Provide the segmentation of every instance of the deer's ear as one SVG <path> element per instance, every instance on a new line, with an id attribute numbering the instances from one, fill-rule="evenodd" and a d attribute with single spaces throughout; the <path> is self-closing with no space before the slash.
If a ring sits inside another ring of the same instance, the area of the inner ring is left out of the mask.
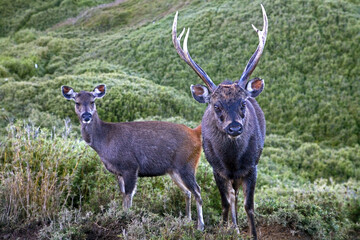
<path id="1" fill-rule="evenodd" d="M 106 86 L 103 84 L 101 84 L 94 88 L 93 93 L 94 97 L 97 98 L 102 98 L 106 93 Z"/>
<path id="2" fill-rule="evenodd" d="M 209 103 L 210 98 L 209 93 L 209 92 L 206 86 L 199 84 L 195 85 L 191 85 L 191 87 L 190 87 L 193 98 L 200 103 Z"/>
<path id="3" fill-rule="evenodd" d="M 263 91 L 264 87 L 265 84 L 263 79 L 258 78 L 254 78 L 247 83 L 245 89 L 246 87 L 247 92 L 249 93 L 251 97 L 255 98 L 256 97 Z"/>
<path id="4" fill-rule="evenodd" d="M 65 86 L 63 86 L 61 87 L 63 96 L 68 100 L 75 100 L 75 98 L 77 94 L 71 87 Z"/>

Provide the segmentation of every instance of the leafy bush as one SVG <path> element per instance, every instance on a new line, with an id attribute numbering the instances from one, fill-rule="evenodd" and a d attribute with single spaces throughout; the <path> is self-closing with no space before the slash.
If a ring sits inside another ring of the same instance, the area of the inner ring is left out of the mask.
<path id="1" fill-rule="evenodd" d="M 10 76 L 9 72 L 8 71 L 4 66 L 0 65 L 0 78 L 4 78 Z"/>
<path id="2" fill-rule="evenodd" d="M 333 149 L 314 143 L 302 143 L 298 140 L 294 140 L 290 138 L 281 137 L 274 135 L 269 135 L 266 141 L 266 147 L 263 153 L 263 157 L 269 158 L 278 165 L 284 167 L 290 167 L 292 171 L 307 179 L 314 181 L 320 178 L 331 179 L 332 181 L 341 182 L 351 179 L 360 180 L 360 146 L 356 145 L 353 147 L 346 147 L 337 149 Z"/>
<path id="3" fill-rule="evenodd" d="M 350 218 L 353 211 L 359 212 L 358 200 L 356 189 L 359 183 L 350 181 L 344 185 L 338 184 L 327 184 L 327 181 L 319 180 L 312 184 L 303 184 L 300 188 L 296 187 L 284 188 L 283 186 L 279 187 L 274 186 L 267 189 L 263 188 L 261 190 L 262 194 L 257 196 L 257 211 L 263 221 L 272 222 L 276 222 L 282 225 L 294 226 L 298 229 L 307 232 L 316 239 L 326 239 L 331 236 L 337 239 L 347 239 L 350 235 L 352 231 L 356 230 L 359 219 L 359 214 L 354 222 Z"/>
<path id="4" fill-rule="evenodd" d="M 0 64 L 2 64 L 6 69 L 10 76 L 14 76 L 16 79 L 20 80 L 22 79 L 31 77 L 35 75 L 36 73 L 35 63 L 33 59 L 25 58 L 27 59 L 10 58 L 6 58 L 4 59 L 0 59 Z M 8 73 L 7 75 L 5 71 L 5 75 L 8 76 Z"/>
<path id="5" fill-rule="evenodd" d="M 35 30 L 31 29 L 24 29 L 19 31 L 14 34 L 14 40 L 17 44 L 22 43 L 27 43 L 36 40 L 38 34 Z"/>

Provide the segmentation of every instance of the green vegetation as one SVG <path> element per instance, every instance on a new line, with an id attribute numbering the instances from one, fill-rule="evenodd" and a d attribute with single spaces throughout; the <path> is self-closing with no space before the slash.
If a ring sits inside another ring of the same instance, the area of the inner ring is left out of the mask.
<path id="1" fill-rule="evenodd" d="M 203 234 L 195 230 L 194 224 L 182 218 L 185 207 L 183 194 L 168 176 L 164 177 L 139 179 L 137 194 L 134 198 L 133 211 L 126 213 L 121 210 L 121 199 L 114 176 L 105 171 L 99 158 L 94 151 L 82 141 L 76 140 L 68 134 L 72 132 L 70 124 L 65 124 L 62 129 L 42 130 L 27 123 L 8 126 L 8 141 L 3 143 L 0 148 L 1 174 L 0 200 L 2 209 L 0 226 L 10 229 L 31 221 L 46 221 L 51 218 L 51 224 L 43 226 L 41 233 L 43 238 L 60 236 L 74 238 L 86 236 L 87 231 L 94 231 L 92 226 L 94 222 L 114 233 L 124 237 L 143 238 L 160 237 L 164 235 L 173 238 L 201 237 L 220 238 L 224 233 L 229 234 L 229 238 L 235 234 L 233 229 L 218 225 L 221 213 L 220 200 L 209 164 L 202 157 L 197 176 L 198 183 L 202 188 L 202 196 L 204 200 L 205 221 L 207 228 Z M 317 160 L 325 165 L 315 164 L 307 166 L 308 172 L 323 172 L 323 169 L 333 167 L 332 163 L 326 164 L 327 156 L 309 150 L 308 144 L 270 134 L 259 168 L 256 201 L 256 210 L 258 225 L 277 224 L 305 232 L 317 239 L 323 239 L 333 235 L 338 240 L 354 235 L 359 230 L 360 208 L 358 194 L 358 173 L 348 171 L 349 179 L 342 181 L 330 178 L 326 180 L 327 175 L 310 182 L 308 175 L 301 170 L 279 163 L 279 153 L 289 156 L 293 155 L 295 151 L 304 162 L 317 155 Z M 247 225 L 245 212 L 241 207 L 239 217 L 240 226 L 245 229 Z M 342 155 L 353 155 L 354 148 L 341 148 Z M 360 154 L 356 154 L 353 161 L 359 163 Z M 312 148 L 319 148 L 318 144 L 313 144 Z M 192 215 L 196 216 L 194 207 Z M 332 151 L 330 148 L 323 151 Z"/>
<path id="2" fill-rule="evenodd" d="M 195 1 L 188 5 L 174 4 L 159 0 L 150 2 L 144 1 L 149 6 L 141 11 L 139 1 L 128 1 L 113 8 L 102 9 L 92 17 L 85 17 L 73 26 L 67 26 L 46 32 L 39 32 L 40 28 L 34 25 L 0 39 L 0 74 L 11 85 L 13 81 L 29 81 L 33 77 L 49 79 L 66 74 L 71 75 L 87 72 L 105 73 L 123 71 L 128 74 L 145 78 L 161 85 L 173 87 L 189 96 L 188 86 L 200 81 L 192 71 L 180 60 L 172 46 L 170 35 L 173 12 L 179 7 L 183 6 L 179 18 L 179 28 L 190 25 L 191 31 L 189 47 L 194 59 L 203 67 L 217 84 L 227 78 L 235 80 L 239 77 L 244 66 L 256 47 L 257 38 L 249 23 L 261 26 L 261 13 L 258 3 L 249 3 L 236 1 L 206 2 Z M 360 143 L 360 122 L 358 110 L 360 80 L 359 47 L 359 36 L 360 26 L 358 16 L 359 6 L 350 2 L 340 1 L 332 1 L 322 4 L 313 1 L 289 3 L 278 1 L 264 4 L 267 8 L 270 23 L 268 40 L 263 57 L 254 75 L 262 77 L 266 80 L 266 90 L 258 99 L 266 115 L 268 122 L 268 132 L 282 135 L 294 133 L 304 141 L 321 142 L 329 146 L 353 146 Z M 17 118 L 17 113 L 5 104 L 5 109 Z M 119 24 L 120 15 L 128 24 Z M 35 63 L 39 66 L 37 70 L 33 67 Z M 115 19 L 105 20 L 101 17 Z"/>
<path id="3" fill-rule="evenodd" d="M 109 89 L 106 97 L 96 102 L 100 117 L 106 121 L 162 120 L 183 123 L 194 128 L 200 123 L 205 107 L 192 99 L 188 86 L 202 82 L 178 56 L 171 43 L 171 26 L 175 11 L 179 11 L 178 28 L 191 27 L 189 46 L 193 59 L 218 83 L 226 79 L 237 80 L 259 41 L 250 24 L 261 27 L 262 22 L 259 1 L 200 1 L 128 0 L 111 6 L 95 8 L 101 4 L 109 4 L 112 0 L 57 0 L 47 1 L 3 0 L 0 6 L 0 237 L 33 223 L 40 239 L 84 239 L 88 236 L 108 236 L 133 239 L 231 239 L 237 236 L 232 227 L 219 225 L 221 212 L 220 199 L 212 175 L 211 169 L 203 156 L 197 174 L 198 182 L 202 189 L 206 230 L 202 233 L 195 230 L 194 223 L 183 219 L 185 202 L 182 194 L 169 177 L 140 179 L 132 211 L 126 213 L 121 210 L 121 199 L 114 177 L 105 170 L 95 152 L 80 140 L 78 121 L 73 109 L 73 102 L 66 101 L 61 95 L 60 85 L 70 85 L 76 90 L 92 90 L 97 84 L 105 83 Z M 256 196 L 255 194 L 257 226 L 280 226 L 316 239 L 356 239 L 360 234 L 360 80 L 360 5 L 351 0 L 325 1 L 262 1 L 269 16 L 269 35 L 263 56 L 253 76 L 265 78 L 266 89 L 257 99 L 265 113 L 267 121 L 267 137 L 259 168 Z M 241 207 L 239 214 L 240 227 L 246 231 L 246 215 Z"/>

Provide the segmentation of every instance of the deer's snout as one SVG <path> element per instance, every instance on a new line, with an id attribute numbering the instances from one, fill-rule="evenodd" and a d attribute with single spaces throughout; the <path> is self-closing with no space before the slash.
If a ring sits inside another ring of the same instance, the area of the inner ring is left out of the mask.
<path id="1" fill-rule="evenodd" d="M 92 114 L 88 112 L 86 112 L 81 115 L 81 116 L 83 123 L 90 123 L 90 122 L 92 118 Z"/>
<path id="2" fill-rule="evenodd" d="M 243 127 L 242 124 L 241 124 L 237 122 L 234 122 L 230 124 L 226 127 L 226 130 L 227 134 L 233 137 L 239 136 L 243 131 Z"/>

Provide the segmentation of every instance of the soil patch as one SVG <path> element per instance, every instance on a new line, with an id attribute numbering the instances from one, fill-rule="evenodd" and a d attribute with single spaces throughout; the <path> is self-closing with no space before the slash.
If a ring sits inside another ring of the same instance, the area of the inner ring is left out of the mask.
<path id="1" fill-rule="evenodd" d="M 267 226 L 261 226 L 257 227 L 258 237 L 259 239 L 264 240 L 308 240 L 312 239 L 308 234 L 298 231 L 292 229 L 288 227 L 285 227 L 281 225 L 271 225 Z"/>
<path id="2" fill-rule="evenodd" d="M 101 4 L 97 6 L 93 7 L 82 12 L 75 17 L 71 18 L 69 18 L 53 26 L 52 29 L 56 29 L 67 25 L 73 25 L 77 23 L 80 19 L 91 16 L 96 10 L 106 8 L 113 7 L 118 5 L 126 1 L 127 0 L 116 0 L 113 2 L 105 4 Z"/>
<path id="3" fill-rule="evenodd" d="M 299 231 L 296 231 L 290 228 L 281 225 L 273 224 L 271 225 L 263 225 L 257 227 L 258 237 L 259 240 L 309 240 L 313 239 L 307 234 Z M 121 230 L 123 226 L 119 223 L 115 224 L 109 224 L 106 228 L 97 224 L 98 223 L 94 223 L 83 229 L 86 236 L 86 239 L 90 240 L 101 239 L 108 239 L 112 240 L 119 239 L 122 234 Z M 18 239 L 23 240 L 33 240 L 37 239 L 38 234 L 42 227 L 40 223 L 33 223 L 28 225 L 11 231 L 9 230 L 4 232 L 0 231 L 0 240 L 13 240 Z M 247 230 L 241 234 L 244 239 L 247 239 L 248 235 Z"/>

